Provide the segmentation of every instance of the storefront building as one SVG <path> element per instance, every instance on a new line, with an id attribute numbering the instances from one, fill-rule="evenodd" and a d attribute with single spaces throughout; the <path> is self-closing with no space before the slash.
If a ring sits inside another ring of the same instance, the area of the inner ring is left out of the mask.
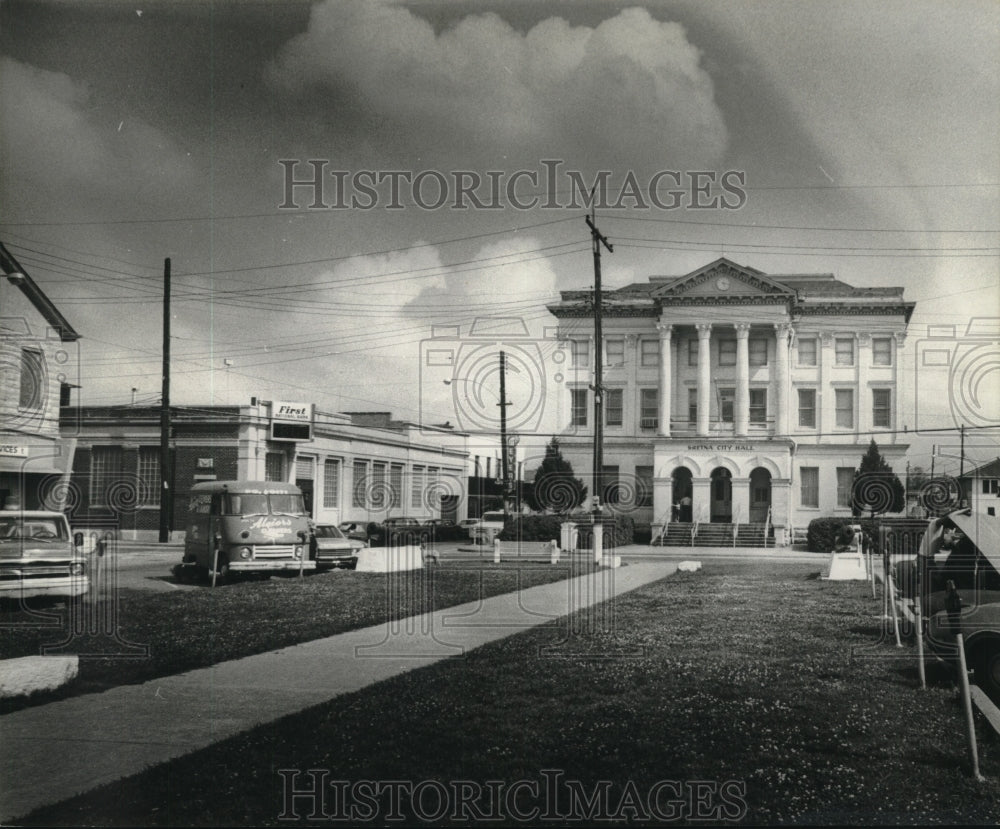
<path id="1" fill-rule="evenodd" d="M 167 492 L 172 538 L 182 536 L 186 524 L 188 493 L 195 483 L 212 480 L 267 480 L 293 483 L 302 488 L 310 514 L 319 522 L 378 521 L 395 516 L 463 518 L 467 506 L 468 436 L 447 427 L 434 428 L 391 419 L 389 412 L 331 413 L 317 411 L 312 403 L 255 400 L 248 406 L 176 406 L 171 408 L 170 471 Z M 67 508 L 74 526 L 92 526 L 115 530 L 124 538 L 156 540 L 162 497 L 160 482 L 160 411 L 158 407 L 117 406 L 64 409 L 64 419 L 79 431 Z"/>
<path id="2" fill-rule="evenodd" d="M 638 523 L 663 524 L 682 522 L 768 525 L 779 540 L 819 515 L 849 515 L 853 474 L 872 437 L 890 465 L 900 466 L 908 445 L 900 441 L 902 388 L 908 375 L 901 368 L 906 329 L 915 304 L 903 301 L 903 288 L 855 288 L 829 274 L 769 275 L 722 258 L 683 277 L 658 277 L 603 293 L 603 475 L 598 487 L 605 503 L 632 511 Z M 591 468 L 593 445 L 593 292 L 567 291 L 548 310 L 558 318 L 566 380 L 562 408 L 570 416 L 560 440 L 564 457 L 578 470 Z"/>
<path id="3" fill-rule="evenodd" d="M 0 263 L 4 276 L 0 281 L 0 449 L 0 505 L 7 503 L 27 509 L 62 509 L 75 448 L 75 431 L 71 422 L 67 422 L 65 433 L 60 432 L 60 406 L 68 401 L 70 390 L 78 385 L 77 332 L 4 246 L 0 243 Z"/>

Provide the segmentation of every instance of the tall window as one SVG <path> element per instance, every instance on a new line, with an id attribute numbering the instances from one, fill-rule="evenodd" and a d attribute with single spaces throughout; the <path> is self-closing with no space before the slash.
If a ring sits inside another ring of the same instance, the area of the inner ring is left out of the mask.
<path id="1" fill-rule="evenodd" d="M 687 340 L 688 362 L 688 366 L 698 366 L 699 341 L 697 338 L 691 338 Z"/>
<path id="2" fill-rule="evenodd" d="M 383 509 L 389 506 L 392 501 L 387 497 L 386 486 L 386 464 L 383 462 L 373 462 L 372 467 L 372 477 L 370 497 L 371 507 L 377 510 Z"/>
<path id="3" fill-rule="evenodd" d="M 121 476 L 123 455 L 121 447 L 113 446 L 94 446 L 91 453 L 90 494 L 91 504 L 95 506 L 108 506 L 108 493 L 112 486 Z"/>
<path id="4" fill-rule="evenodd" d="M 805 338 L 799 340 L 797 345 L 798 359 L 799 366 L 817 366 L 817 340 L 814 338 Z"/>
<path id="5" fill-rule="evenodd" d="M 589 341 L 585 340 L 572 340 L 571 345 L 573 367 L 589 367 Z"/>
<path id="6" fill-rule="evenodd" d="M 851 508 L 851 497 L 853 486 L 855 470 L 851 467 L 838 467 L 836 471 L 837 475 L 837 507 L 844 508 Z"/>
<path id="7" fill-rule="evenodd" d="M 696 423 L 698 418 L 698 390 L 695 388 L 688 388 L 688 417 L 689 423 Z"/>
<path id="8" fill-rule="evenodd" d="M 800 502 L 801 506 L 806 507 L 819 508 L 819 471 L 818 467 L 800 467 Z"/>
<path id="9" fill-rule="evenodd" d="M 763 388 L 749 389 L 749 422 L 758 425 L 762 425 L 766 423 L 767 415 L 767 390 Z"/>
<path id="10" fill-rule="evenodd" d="M 734 366 L 736 363 L 736 358 L 737 348 L 735 339 L 719 339 L 719 366 Z"/>
<path id="11" fill-rule="evenodd" d="M 735 389 L 731 388 L 719 388 L 719 408 L 720 420 L 726 423 L 730 423 L 734 422 L 734 407 Z"/>
<path id="12" fill-rule="evenodd" d="M 658 428 L 658 390 L 654 388 L 644 388 L 640 390 L 640 428 L 645 430 Z"/>
<path id="13" fill-rule="evenodd" d="M 609 367 L 619 367 L 625 364 L 625 345 L 624 340 L 610 339 L 605 342 L 606 364 Z"/>
<path id="14" fill-rule="evenodd" d="M 853 338 L 836 338 L 835 343 L 835 364 L 838 366 L 854 366 L 854 348 L 855 344 Z"/>
<path id="15" fill-rule="evenodd" d="M 872 339 L 872 364 L 876 366 L 890 366 L 892 363 L 892 342 L 891 338 L 885 338 L 877 337 Z"/>
<path id="16" fill-rule="evenodd" d="M 141 486 L 139 497 L 139 506 L 148 507 L 158 507 L 160 503 L 161 483 L 160 448 L 151 446 L 139 447 L 138 460 L 138 476 Z"/>
<path id="17" fill-rule="evenodd" d="M 873 426 L 877 428 L 891 428 L 892 422 L 892 394 L 891 389 L 872 389 L 873 401 L 873 411 L 872 418 Z"/>
<path id="18" fill-rule="evenodd" d="M 653 466 L 635 466 L 635 472 L 636 498 L 635 505 L 638 507 L 649 507 L 653 505 Z"/>
<path id="19" fill-rule="evenodd" d="M 21 350 L 21 364 L 19 398 L 19 409 L 41 409 L 44 404 L 46 391 L 45 386 L 44 359 L 41 350 L 25 348 Z"/>
<path id="20" fill-rule="evenodd" d="M 411 507 L 415 509 L 421 508 L 423 504 L 424 480 L 424 466 L 414 465 L 412 472 Z"/>
<path id="21" fill-rule="evenodd" d="M 642 367 L 655 367 L 659 366 L 659 340 L 644 339 L 640 341 L 640 363 Z"/>
<path id="22" fill-rule="evenodd" d="M 853 428 L 854 424 L 854 394 L 852 389 L 835 389 L 835 406 L 836 412 L 835 423 L 838 428 Z"/>
<path id="23" fill-rule="evenodd" d="M 323 507 L 329 509 L 335 509 L 339 507 L 340 460 L 333 458 L 327 458 L 324 463 L 323 486 L 324 484 L 323 499 Z"/>
<path id="24" fill-rule="evenodd" d="M 623 389 L 607 389 L 605 392 L 605 425 L 610 426 L 622 426 L 623 422 Z"/>
<path id="25" fill-rule="evenodd" d="M 588 408 L 587 389 L 571 389 L 571 426 L 587 426 L 588 419 L 587 416 Z"/>
<path id="26" fill-rule="evenodd" d="M 356 508 L 367 508 L 366 499 L 366 492 L 368 483 L 367 478 L 367 461 L 361 460 L 355 460 L 353 463 L 353 474 L 352 505 Z"/>
<path id="27" fill-rule="evenodd" d="M 816 428 L 816 389 L 798 389 L 798 426 L 804 428 Z"/>
<path id="28" fill-rule="evenodd" d="M 748 342 L 748 361 L 750 366 L 766 366 L 768 363 L 768 358 L 767 340 L 762 338 L 750 338 Z"/>
<path id="29" fill-rule="evenodd" d="M 265 481 L 283 482 L 287 480 L 285 472 L 285 454 L 281 452 L 267 452 L 265 458 Z"/>
<path id="30" fill-rule="evenodd" d="M 390 477 L 389 481 L 391 493 L 391 507 L 397 508 L 401 507 L 403 488 L 403 465 L 393 463 L 390 468 Z"/>

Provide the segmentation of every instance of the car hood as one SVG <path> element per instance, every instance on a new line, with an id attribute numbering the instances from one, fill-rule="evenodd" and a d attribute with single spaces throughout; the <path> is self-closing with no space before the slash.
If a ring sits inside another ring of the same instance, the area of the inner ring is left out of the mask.
<path id="1" fill-rule="evenodd" d="M 78 556 L 74 549 L 65 541 L 46 543 L 25 539 L 0 541 L 0 560 L 13 560 L 25 558 L 60 560 L 71 559 Z"/>

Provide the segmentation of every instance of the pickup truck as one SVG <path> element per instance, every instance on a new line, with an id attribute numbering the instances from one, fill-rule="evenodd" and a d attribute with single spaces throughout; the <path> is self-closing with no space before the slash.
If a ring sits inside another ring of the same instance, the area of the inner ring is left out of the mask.
<path id="1" fill-rule="evenodd" d="M 86 594 L 89 588 L 82 534 L 72 535 L 66 516 L 62 512 L 33 510 L 5 509 L 0 512 L 0 598 L 12 600 L 41 596 L 69 598 Z"/>

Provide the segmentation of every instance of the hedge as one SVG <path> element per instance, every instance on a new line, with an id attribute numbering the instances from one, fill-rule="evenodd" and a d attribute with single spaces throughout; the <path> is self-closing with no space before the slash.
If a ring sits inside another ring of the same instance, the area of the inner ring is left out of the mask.
<path id="1" fill-rule="evenodd" d="M 561 541 L 561 525 L 568 521 L 576 522 L 578 531 L 578 547 L 584 549 L 592 546 L 592 515 L 588 513 L 567 515 L 547 514 L 518 516 L 509 520 L 497 538 L 506 541 L 548 541 L 552 540 Z M 604 526 L 604 545 L 609 546 L 622 546 L 634 543 L 635 527 L 633 518 L 628 515 L 605 515 L 601 518 Z"/>
<path id="2" fill-rule="evenodd" d="M 507 521 L 504 528 L 498 536 L 499 540 L 508 541 L 547 541 L 554 540 L 559 541 L 561 537 L 561 525 L 565 519 L 561 516 L 548 514 L 541 514 L 537 515 L 529 515 L 515 516 Z"/>
<path id="3" fill-rule="evenodd" d="M 807 535 L 807 549 L 811 552 L 829 553 L 833 551 L 838 533 L 843 526 L 857 524 L 861 526 L 866 536 L 871 540 L 872 552 L 878 552 L 879 529 L 878 519 L 847 517 L 820 517 L 812 520 L 808 526 Z"/>

